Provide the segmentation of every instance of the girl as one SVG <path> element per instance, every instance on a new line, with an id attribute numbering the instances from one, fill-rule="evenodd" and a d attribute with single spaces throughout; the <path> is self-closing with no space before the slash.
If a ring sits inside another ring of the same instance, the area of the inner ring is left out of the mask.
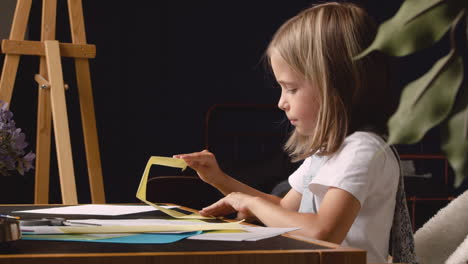
<path id="1" fill-rule="evenodd" d="M 389 239 L 395 205 L 395 199 L 399 178 L 399 167 L 397 159 L 381 137 L 385 133 L 387 120 L 395 105 L 390 102 L 387 64 L 381 54 L 373 53 L 360 60 L 352 59 L 371 43 L 376 33 L 376 26 L 364 10 L 351 3 L 325 3 L 306 9 L 281 26 L 268 46 L 266 54 L 276 79 L 281 87 L 281 95 L 278 104 L 295 128 L 285 146 L 294 161 L 304 160 L 303 164 L 288 178 L 292 189 L 282 198 L 263 193 L 238 181 L 221 171 L 213 154 L 206 150 L 197 153 L 174 155 L 196 170 L 202 180 L 212 185 L 227 196 L 199 212 L 203 215 L 221 216 L 238 211 L 238 218 L 256 218 L 267 226 L 282 227 L 301 227 L 296 233 L 303 236 L 351 246 L 367 250 L 369 262 L 383 262 L 387 260 Z"/>

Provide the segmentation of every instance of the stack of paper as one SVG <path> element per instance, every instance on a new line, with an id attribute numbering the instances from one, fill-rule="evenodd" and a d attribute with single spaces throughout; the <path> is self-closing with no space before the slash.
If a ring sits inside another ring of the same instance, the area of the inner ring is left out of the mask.
<path id="1" fill-rule="evenodd" d="M 72 226 L 22 226 L 21 229 L 22 233 L 35 234 L 82 234 L 117 233 L 137 233 L 160 232 L 187 232 L 198 231 L 221 230 L 244 230 L 244 226 L 240 224 L 243 221 L 224 223 L 208 223 L 200 221 L 194 221 L 151 219 L 134 219 L 132 220 L 124 219 L 100 220 L 92 219 L 87 220 L 77 220 L 78 225 Z M 67 222 L 74 224 L 74 220 L 70 220 Z M 91 225 L 83 225 L 87 223 Z"/>
<path id="2" fill-rule="evenodd" d="M 61 207 L 23 211 L 17 211 L 17 213 L 29 213 L 63 215 L 124 215 L 159 210 L 175 218 L 185 220 L 139 219 L 130 220 L 126 219 L 100 220 L 96 219 L 77 220 L 75 226 L 72 219 L 66 221 L 73 226 L 22 226 L 23 239 L 48 240 L 56 240 L 131 243 L 164 243 L 173 242 L 188 237 L 192 239 L 207 240 L 240 241 L 253 241 L 279 235 L 289 231 L 297 230 L 297 228 L 280 228 L 252 227 L 239 224 L 243 221 L 236 222 L 208 223 L 196 219 L 209 219 L 215 217 L 204 217 L 197 213 L 184 213 L 167 206 L 162 206 L 151 202 L 146 199 L 146 188 L 149 171 L 152 165 L 160 165 L 184 169 L 188 166 L 183 160 L 165 157 L 152 156 L 148 161 L 135 197 L 149 205 L 144 206 L 126 205 L 86 205 Z M 205 231 L 215 231 L 207 233 Z M 201 234 L 202 230 L 206 233 Z"/>
<path id="3" fill-rule="evenodd" d="M 67 220 L 67 224 L 72 226 L 21 226 L 22 238 L 28 240 L 50 240 L 71 241 L 94 242 L 121 243 L 167 243 L 174 242 L 195 235 L 207 230 L 236 230 L 243 233 L 244 226 L 240 222 L 228 223 L 207 223 L 203 221 L 194 219 L 190 220 L 137 219 L 109 219 L 105 220 L 95 219 L 90 219 L 86 220 Z M 91 215 L 114 216 L 132 214 L 159 210 L 151 205 L 93 205 L 71 206 L 21 211 L 16 211 L 16 213 L 45 214 L 50 214 L 63 216 L 70 215 Z M 174 208 L 174 206 L 164 206 L 164 208 Z"/>
<path id="4" fill-rule="evenodd" d="M 90 241 L 97 242 L 132 243 L 158 243 L 154 241 L 179 240 L 185 238 L 200 240 L 235 241 L 255 241 L 280 235 L 287 232 L 296 230 L 299 228 L 283 228 L 255 227 L 244 225 L 240 225 L 239 222 L 227 223 L 208 223 L 200 221 L 148 219 L 118 219 L 108 220 L 89 219 L 85 220 L 79 220 L 79 224 L 91 224 L 100 226 L 71 226 L 67 227 L 47 226 L 29 226 L 22 229 L 23 233 L 27 239 L 44 240 Z M 135 234 L 135 233 L 145 232 L 145 234 Z"/>
<path id="5" fill-rule="evenodd" d="M 34 240 L 52 240 L 120 243 L 170 243 L 186 238 L 202 240 L 245 241 L 254 241 L 283 234 L 297 229 L 298 228 L 278 228 L 254 227 L 243 225 L 239 222 L 221 223 L 208 223 L 202 220 L 192 219 L 173 219 L 169 220 L 163 219 L 82 219 L 66 221 L 73 226 L 22 226 L 23 239 Z M 64 215 L 94 215 L 117 216 L 159 210 L 151 206 L 119 205 L 81 205 L 22 211 L 16 211 L 23 213 Z"/>

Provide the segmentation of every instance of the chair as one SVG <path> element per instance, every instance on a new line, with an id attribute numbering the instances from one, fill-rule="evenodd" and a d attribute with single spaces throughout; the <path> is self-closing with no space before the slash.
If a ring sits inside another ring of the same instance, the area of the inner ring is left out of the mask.
<path id="1" fill-rule="evenodd" d="M 205 118 L 205 148 L 214 153 L 221 168 L 227 173 L 238 180 L 262 191 L 269 193 L 276 184 L 286 179 L 299 165 L 290 163 L 288 155 L 281 150 L 288 133 L 288 127 L 280 122 L 285 119 L 284 114 L 276 105 L 250 104 L 218 104 L 212 106 L 208 111 Z M 158 176 L 150 177 L 147 184 L 147 200 L 154 202 L 162 202 L 175 203 L 197 209 L 205 207 L 219 200 L 223 195 L 213 187 L 205 183 L 196 176 L 176 175 L 169 169 L 160 168 Z M 160 176 L 162 175 L 174 175 L 172 176 Z"/>
<path id="2" fill-rule="evenodd" d="M 451 264 L 468 263 L 468 225 L 466 224 L 468 220 L 468 191 L 466 191 L 450 202 L 447 206 L 443 208 L 420 228 L 415 232 L 415 242 L 416 254 L 421 264 L 442 263 Z"/>
<path id="3" fill-rule="evenodd" d="M 416 264 L 417 260 L 415 252 L 415 245 L 412 227 L 411 224 L 411 220 L 407 206 L 406 199 L 404 174 L 403 173 L 402 164 L 399 153 L 393 145 L 391 148 L 399 163 L 400 171 L 399 179 L 396 196 L 396 201 L 390 237 L 389 253 L 391 256 L 392 262 L 402 262 L 412 264 Z"/>
<path id="4" fill-rule="evenodd" d="M 147 197 L 148 201 L 160 203 L 173 203 L 195 209 L 200 209 L 209 205 L 224 197 L 218 190 L 206 183 L 196 176 L 157 176 L 149 179 L 147 183 Z"/>

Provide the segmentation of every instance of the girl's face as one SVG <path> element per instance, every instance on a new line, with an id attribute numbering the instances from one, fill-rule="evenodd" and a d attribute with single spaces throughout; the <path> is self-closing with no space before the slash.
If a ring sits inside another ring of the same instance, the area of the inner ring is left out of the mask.
<path id="1" fill-rule="evenodd" d="M 281 88 L 281 96 L 278 103 L 278 107 L 284 111 L 293 126 L 295 126 L 297 133 L 304 135 L 312 135 L 314 132 L 319 106 L 319 93 L 317 88 L 305 79 L 302 75 L 294 71 L 283 59 L 276 51 L 273 51 L 270 58 L 272 67 L 275 77 Z"/>

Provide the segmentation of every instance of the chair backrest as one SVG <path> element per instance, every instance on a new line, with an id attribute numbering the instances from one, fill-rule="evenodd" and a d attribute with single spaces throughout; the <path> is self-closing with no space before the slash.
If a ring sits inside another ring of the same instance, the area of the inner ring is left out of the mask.
<path id="1" fill-rule="evenodd" d="M 223 197 L 221 193 L 213 187 L 206 183 L 196 176 L 157 176 L 149 179 L 147 183 L 147 200 L 156 203 L 173 203 L 195 209 L 200 209 L 213 203 Z"/>
<path id="2" fill-rule="evenodd" d="M 415 249 L 413 233 L 409 212 L 407 207 L 403 176 L 401 168 L 401 164 L 399 155 L 395 147 L 391 147 L 393 152 L 398 161 L 400 168 L 399 182 L 396 197 L 396 201 L 392 226 L 390 237 L 390 242 L 389 253 L 393 258 L 393 262 L 401 262 L 413 264 L 417 262 L 415 253 Z"/>

